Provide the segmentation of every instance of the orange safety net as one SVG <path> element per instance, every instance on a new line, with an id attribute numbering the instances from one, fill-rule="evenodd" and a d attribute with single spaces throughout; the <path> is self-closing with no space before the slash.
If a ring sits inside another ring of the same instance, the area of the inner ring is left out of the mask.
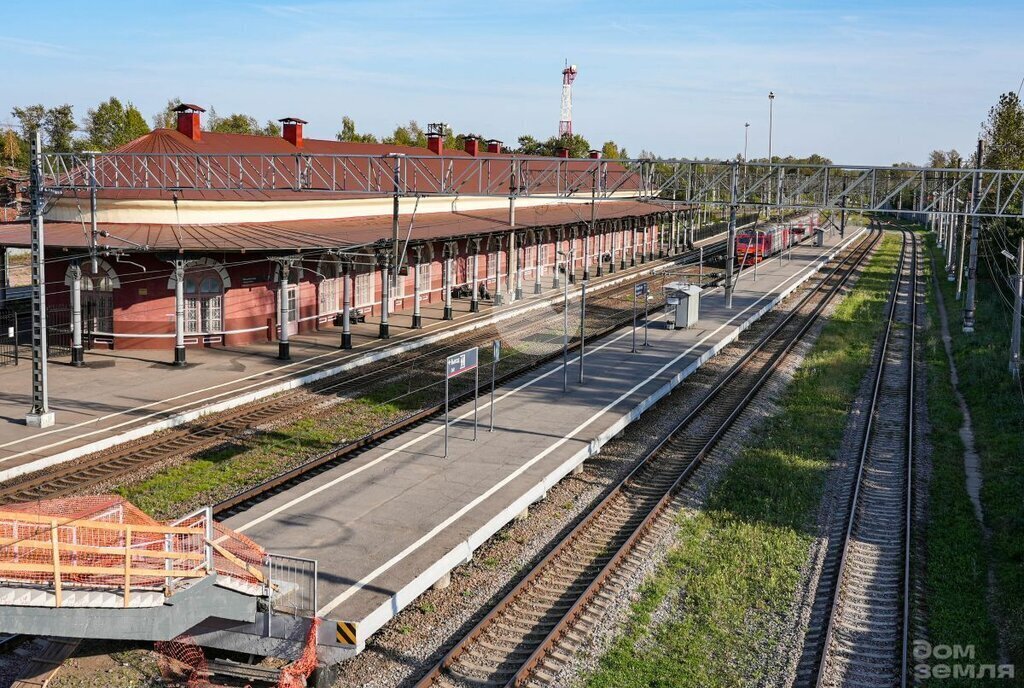
<path id="1" fill-rule="evenodd" d="M 154 648 L 157 653 L 158 668 L 165 683 L 186 688 L 217 688 L 209 680 L 209 671 L 203 650 L 195 642 L 191 637 L 183 635 L 169 641 L 156 642 Z"/>
<path id="2" fill-rule="evenodd" d="M 218 688 L 217 684 L 210 682 L 210 673 L 203 651 L 190 636 L 182 635 L 170 641 L 155 643 L 155 649 L 158 654 L 158 665 L 163 679 L 167 683 L 185 688 Z M 303 650 L 299 658 L 282 669 L 278 678 L 277 688 L 305 688 L 309 677 L 317 667 L 317 654 L 316 649 L 318 629 L 320 624 L 320 618 L 313 618 L 307 633 Z"/>
<path id="3" fill-rule="evenodd" d="M 0 507 L 0 580 L 57 587 L 72 585 L 101 588 L 140 589 L 162 589 L 170 595 L 178 585 L 207 575 L 207 512 L 170 524 L 163 524 L 150 517 L 126 500 L 116 495 L 100 495 L 12 504 Z M 249 539 L 214 522 L 211 529 L 215 546 L 211 547 L 213 568 L 219 574 L 253 584 L 261 583 L 265 551 Z"/>
<path id="4" fill-rule="evenodd" d="M 317 656 L 316 651 L 318 630 L 321 619 L 314 617 L 308 630 L 304 648 L 300 657 L 294 662 L 285 667 L 280 674 L 277 688 L 304 688 L 307 684 L 306 680 L 317 667 Z"/>
<path id="5" fill-rule="evenodd" d="M 225 556 L 220 551 L 214 550 L 214 568 L 218 573 L 254 584 L 264 582 L 251 574 L 253 570 L 262 571 L 266 556 L 265 550 L 247 537 L 228 528 L 220 523 L 214 522 L 213 526 L 215 543 L 247 566 L 241 566 L 235 561 Z"/>

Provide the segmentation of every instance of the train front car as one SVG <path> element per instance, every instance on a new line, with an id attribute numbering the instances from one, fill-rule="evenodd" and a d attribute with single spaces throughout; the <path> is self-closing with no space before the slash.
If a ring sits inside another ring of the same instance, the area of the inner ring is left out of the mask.
<path id="1" fill-rule="evenodd" d="M 735 253 L 739 266 L 745 266 L 752 265 L 759 260 L 761 251 L 760 240 L 760 233 L 750 231 L 737 234 L 736 238 Z"/>

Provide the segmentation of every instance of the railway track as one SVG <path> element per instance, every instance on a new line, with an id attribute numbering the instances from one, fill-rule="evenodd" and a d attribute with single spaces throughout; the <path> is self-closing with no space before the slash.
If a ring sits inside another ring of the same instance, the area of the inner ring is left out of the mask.
<path id="1" fill-rule="evenodd" d="M 284 422 L 309 412 L 310 394 L 350 398 L 391 381 L 405 379 L 411 374 L 429 374 L 426 364 L 434 365 L 446 356 L 476 345 L 486 345 L 499 334 L 497 326 L 488 326 L 449 339 L 435 347 L 429 347 L 353 371 L 348 371 L 301 388 L 203 419 L 129 445 L 35 472 L 0 484 L 0 504 L 68 496 L 79 493 L 133 471 L 157 464 L 169 458 L 216 447 L 263 426 Z M 305 472 L 371 445 L 436 413 L 438 408 L 433 403 L 426 408 L 355 441 L 332 450 L 309 465 L 304 464 L 274 479 L 271 488 L 292 481 Z M 596 293 L 589 300 L 591 314 L 632 292 L 634 282 L 650 278 L 645 275 Z M 528 332 L 538 328 L 537 319 L 526 314 L 501 325 L 502 332 Z M 588 333 L 588 337 L 599 336 L 625 323 L 627 308 L 621 308 L 618 317 L 613 313 L 606 318 L 607 323 L 598 323 L 597 333 Z M 269 487 L 267 483 L 217 505 L 220 512 L 236 507 Z M 665 261 L 663 268 L 694 264 L 699 252 L 695 250 Z M 724 251 L 724 241 L 704 248 L 704 260 Z M 512 374 L 520 374 L 546 361 L 551 357 L 542 357 Z"/>
<path id="2" fill-rule="evenodd" d="M 588 631 L 599 623 L 599 610 L 621 593 L 616 579 L 649 553 L 654 537 L 672 525 L 671 512 L 681 489 L 709 451 L 721 439 L 794 346 L 801 339 L 879 241 L 881 233 L 870 233 L 804 294 L 800 301 L 705 395 L 695 408 L 562 540 L 426 674 L 417 686 L 486 686 L 549 685 L 555 682 L 565 661 L 588 646 Z"/>
<path id="3" fill-rule="evenodd" d="M 808 633 L 798 678 L 800 685 L 884 687 L 907 686 L 908 668 L 913 462 L 915 359 L 919 271 L 917 240 L 911 232 L 903 232 L 903 245 L 874 369 L 874 379 L 850 500 L 819 584 L 818 597 L 827 608 L 823 634 Z"/>

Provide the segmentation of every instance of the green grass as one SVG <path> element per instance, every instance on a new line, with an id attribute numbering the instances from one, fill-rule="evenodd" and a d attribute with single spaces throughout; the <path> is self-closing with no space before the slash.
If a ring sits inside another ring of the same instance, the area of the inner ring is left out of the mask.
<path id="1" fill-rule="evenodd" d="M 424 371 L 410 370 L 407 374 L 359 393 L 356 398 L 345 400 L 317 419 L 304 419 L 232 444 L 199 453 L 195 458 L 162 470 L 136 484 L 122 486 L 116 491 L 156 518 L 173 518 L 198 507 L 221 500 L 284 471 L 335 446 L 353 441 L 399 420 L 410 413 L 444 401 L 439 369 L 435 384 L 425 387 Z M 550 353 L 552 344 L 560 345 L 562 333 L 561 317 L 551 316 L 551 329 L 547 335 L 516 342 L 503 342 L 498 374 L 523 367 L 539 356 Z M 599 317 L 609 298 L 602 294 L 592 302 L 587 324 L 591 334 L 604 326 Z M 491 366 L 491 348 L 485 345 L 481 350 L 480 382 L 482 396 L 488 392 Z M 464 375 L 449 382 L 452 397 L 472 390 L 476 376 Z"/>
<path id="2" fill-rule="evenodd" d="M 955 285 L 939 277 L 949 315 L 954 357 L 960 377 L 959 387 L 970 410 L 984 483 L 981 495 L 986 526 L 991 532 L 991 560 L 996 576 L 995 606 L 1001 615 L 1009 658 L 1019 669 L 1024 666 L 1024 405 L 1020 389 L 1008 373 L 1009 316 L 994 286 L 984 278 L 984 260 L 979 260 L 975 334 L 963 334 L 961 303 L 955 300 Z M 932 520 L 929 537 L 934 539 L 929 548 L 929 630 L 936 642 L 975 644 L 978 655 L 993 662 L 995 639 L 983 605 L 986 562 L 979 540 L 980 535 L 963 486 L 962 449 L 956 432 L 962 418 L 950 395 L 945 354 L 929 336 L 928 353 L 933 391 L 933 442 L 936 446 Z"/>
<path id="3" fill-rule="evenodd" d="M 713 490 L 703 511 L 679 519 L 679 545 L 642 589 L 624 634 L 616 640 L 586 684 L 595 688 L 753 685 L 765 677 L 757 658 L 779 641 L 772 623 L 787 612 L 814 534 L 814 517 L 820 501 L 825 475 L 841 442 L 850 408 L 869 365 L 872 345 L 878 335 L 900 245 L 898 237 L 887 237 L 850 295 L 840 304 L 782 398 L 780 412 L 765 423 L 753 445 L 745 448 Z M 663 604 L 668 607 L 667 618 L 652 625 L 652 616 Z"/>
<path id="4" fill-rule="evenodd" d="M 343 410 L 326 418 L 305 418 L 272 431 L 258 435 L 248 443 L 221 447 L 201 453 L 188 461 L 161 470 L 145 480 L 119 488 L 117 492 L 154 517 L 164 519 L 178 516 L 193 508 L 217 501 L 278 474 L 284 469 L 345 442 L 354 440 L 405 415 L 407 406 L 415 404 L 414 394 L 395 401 L 379 401 L 375 399 L 393 399 L 395 390 L 380 390 L 369 397 L 347 401 L 342 406 Z"/>

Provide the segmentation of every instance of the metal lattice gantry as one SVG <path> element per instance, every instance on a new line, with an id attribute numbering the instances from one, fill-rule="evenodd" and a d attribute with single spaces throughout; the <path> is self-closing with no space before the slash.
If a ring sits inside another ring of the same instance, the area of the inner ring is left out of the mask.
<path id="1" fill-rule="evenodd" d="M 600 200 L 628 197 L 720 206 L 754 206 L 782 209 L 840 209 L 882 212 L 938 212 L 940 201 L 956 200 L 957 214 L 987 217 L 1024 217 L 1024 170 L 999 170 L 960 168 L 917 168 L 721 161 L 631 159 L 627 160 L 547 158 L 494 155 L 482 156 L 297 154 L 103 154 L 95 156 L 95 177 L 89 169 L 89 154 L 51 153 L 43 157 L 44 191 L 51 194 L 116 189 L 128 190 L 269 191 L 319 192 L 359 196 L 473 196 L 575 198 L 593 196 Z M 971 190 L 977 174 L 979 193 L 972 199 Z"/>
<path id="2" fill-rule="evenodd" d="M 727 304 L 731 305 L 733 244 L 739 207 L 787 210 L 828 210 L 851 211 L 971 216 L 972 222 L 967 296 L 964 313 L 964 331 L 973 330 L 975 276 L 980 218 L 1024 218 L 1024 170 L 950 169 L 722 161 L 538 157 L 494 154 L 476 156 L 311 154 L 97 153 L 43 153 L 37 136 L 33 146 L 31 186 L 33 293 L 33 406 L 25 422 L 44 427 L 55 422 L 47 402 L 45 304 L 43 273 L 43 220 L 46 197 L 89 194 L 92 222 L 90 255 L 96 259 L 96 195 L 99 190 L 231 192 L 238 193 L 303 192 L 355 197 L 394 196 L 393 229 L 389 248 L 391 273 L 397 276 L 402 263 L 398 227 L 398 196 L 470 196 L 509 198 L 509 224 L 514 226 L 515 200 L 520 197 L 602 200 L 634 198 L 672 206 L 728 206 L 730 215 L 725 291 Z M 176 361 L 184 359 L 182 342 L 176 340 Z"/>

